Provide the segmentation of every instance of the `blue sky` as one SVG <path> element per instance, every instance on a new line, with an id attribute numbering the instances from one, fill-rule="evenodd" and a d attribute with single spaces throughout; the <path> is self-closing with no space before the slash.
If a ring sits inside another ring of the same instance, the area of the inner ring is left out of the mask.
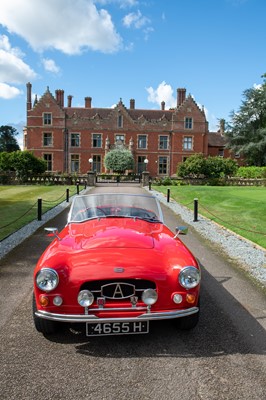
<path id="1" fill-rule="evenodd" d="M 0 125 L 12 125 L 21 133 L 26 121 L 26 83 L 31 81 L 33 96 L 42 96 L 48 85 L 53 95 L 56 89 L 65 90 L 65 106 L 68 94 L 73 96 L 72 106 L 84 106 L 84 97 L 92 96 L 92 107 L 112 107 L 121 99 L 127 108 L 131 98 L 135 99 L 135 108 L 159 109 L 162 100 L 166 102 L 166 109 L 176 106 L 176 89 L 183 87 L 191 94 L 199 105 L 205 108 L 210 130 L 217 130 L 219 118 L 230 120 L 230 112 L 238 110 L 243 99 L 244 90 L 262 83 L 261 75 L 266 72 L 266 0 L 44 0 L 1 0 L 0 11 Z"/>

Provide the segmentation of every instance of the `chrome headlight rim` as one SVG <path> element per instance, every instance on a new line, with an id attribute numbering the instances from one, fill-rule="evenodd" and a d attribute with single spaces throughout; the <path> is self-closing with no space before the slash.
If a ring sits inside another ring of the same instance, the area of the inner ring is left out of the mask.
<path id="1" fill-rule="evenodd" d="M 52 291 L 58 286 L 59 282 L 59 276 L 57 272 L 57 271 L 52 268 L 46 267 L 44 267 L 39 270 L 36 275 L 35 280 L 37 287 L 41 290 L 45 292 L 50 292 Z M 44 282 L 46 282 L 46 285 L 44 285 Z"/>
<path id="2" fill-rule="evenodd" d="M 145 289 L 142 294 L 142 301 L 148 306 L 150 306 L 156 303 L 158 299 L 158 294 L 156 290 L 154 289 Z"/>
<path id="3" fill-rule="evenodd" d="M 94 296 L 92 292 L 88 290 L 84 289 L 86 290 L 81 290 L 78 294 L 77 300 L 79 305 L 85 308 L 86 307 L 88 307 L 92 305 L 94 301 Z"/>
<path id="4" fill-rule="evenodd" d="M 183 268 L 180 272 L 178 279 L 179 279 L 179 284 L 187 290 L 195 288 L 199 285 L 201 278 L 201 274 L 199 269 L 193 266 L 188 266 Z"/>

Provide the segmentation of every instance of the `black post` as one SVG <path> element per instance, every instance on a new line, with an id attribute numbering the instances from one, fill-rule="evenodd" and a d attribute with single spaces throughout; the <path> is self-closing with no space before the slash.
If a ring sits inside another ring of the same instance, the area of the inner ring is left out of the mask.
<path id="1" fill-rule="evenodd" d="M 79 182 L 76 183 L 77 195 L 79 195 Z"/>
<path id="2" fill-rule="evenodd" d="M 41 221 L 42 219 L 42 199 L 40 198 L 38 198 L 37 211 L 37 217 L 38 221 Z"/>
<path id="3" fill-rule="evenodd" d="M 170 200 L 170 190 L 168 187 L 167 192 L 167 202 L 171 201 Z"/>
<path id="4" fill-rule="evenodd" d="M 69 200 L 69 188 L 67 188 L 66 191 L 66 201 L 68 204 Z"/>
<path id="5" fill-rule="evenodd" d="M 198 200 L 196 197 L 194 200 L 194 220 L 192 221 L 197 222 L 198 220 Z"/>
<path id="6" fill-rule="evenodd" d="M 149 190 L 151 190 L 151 181 L 149 181 Z"/>

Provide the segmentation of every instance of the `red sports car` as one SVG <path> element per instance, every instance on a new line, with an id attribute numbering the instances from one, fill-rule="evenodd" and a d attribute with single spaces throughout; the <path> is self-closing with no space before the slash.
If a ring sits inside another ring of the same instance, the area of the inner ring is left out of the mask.
<path id="1" fill-rule="evenodd" d="M 72 203 L 66 227 L 59 234 L 56 228 L 46 228 L 55 237 L 39 260 L 34 272 L 33 316 L 36 329 L 46 335 L 56 332 L 64 324 L 80 324 L 84 327 L 87 336 L 148 333 L 149 329 L 149 321 L 168 319 L 172 319 L 180 329 L 190 329 L 196 326 L 199 316 L 200 267 L 196 259 L 178 237 L 179 233 L 183 231 L 183 227 L 178 227 L 175 235 L 163 222 L 163 216 L 160 204 L 155 196 L 145 195 L 103 193 L 77 196 Z"/>

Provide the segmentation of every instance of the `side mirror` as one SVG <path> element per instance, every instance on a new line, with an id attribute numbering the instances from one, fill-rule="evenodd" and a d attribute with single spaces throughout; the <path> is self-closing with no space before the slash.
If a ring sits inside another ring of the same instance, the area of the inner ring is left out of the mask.
<path id="1" fill-rule="evenodd" d="M 186 235 L 188 232 L 188 227 L 186 226 L 179 226 L 174 230 L 176 230 L 176 234 L 174 238 L 175 238 L 180 234 Z"/>
<path id="2" fill-rule="evenodd" d="M 48 227 L 43 229 L 47 232 L 48 232 L 49 235 L 52 235 L 56 237 L 59 241 L 61 240 L 59 236 L 58 235 L 58 229 L 55 227 Z"/>

